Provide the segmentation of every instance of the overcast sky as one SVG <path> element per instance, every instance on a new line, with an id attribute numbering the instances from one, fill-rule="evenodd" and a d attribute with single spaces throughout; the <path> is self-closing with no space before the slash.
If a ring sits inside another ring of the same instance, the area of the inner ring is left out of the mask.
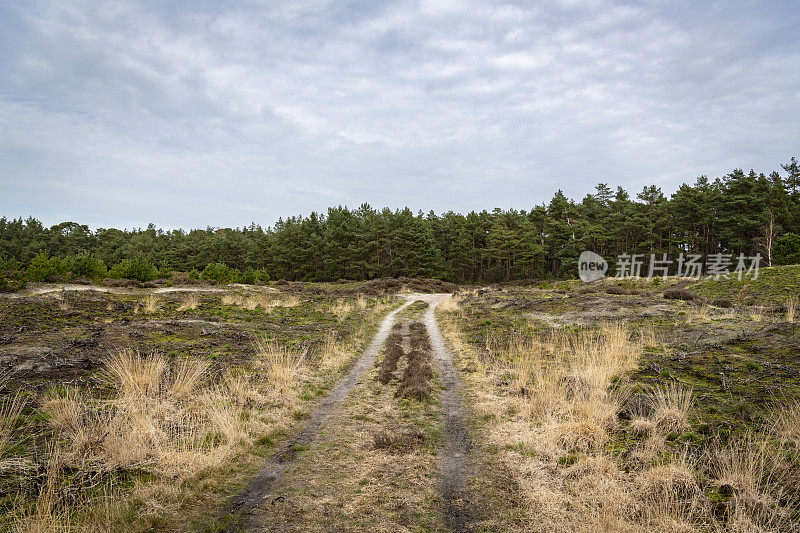
<path id="1" fill-rule="evenodd" d="M 652 182 L 668 193 L 699 175 L 720 176 L 738 167 L 770 172 L 800 153 L 800 1 L 644 1 L 576 0 L 513 2 L 436 0 L 428 1 L 150 1 L 0 0 L 0 216 L 34 216 L 49 224 L 71 219 L 94 227 L 158 225 L 168 227 L 271 225 L 278 217 L 324 210 L 337 204 L 463 212 L 499 207 L 525 209 L 549 200 L 557 189 L 579 200 L 600 181 L 636 192 Z"/>

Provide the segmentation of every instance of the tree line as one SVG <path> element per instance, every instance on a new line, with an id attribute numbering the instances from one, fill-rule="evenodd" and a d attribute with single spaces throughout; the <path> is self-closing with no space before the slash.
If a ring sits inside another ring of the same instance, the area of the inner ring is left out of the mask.
<path id="1" fill-rule="evenodd" d="M 702 175 L 692 184 L 683 184 L 668 198 L 658 186 L 647 186 L 633 198 L 622 188 L 601 183 L 580 201 L 569 199 L 559 190 L 549 202 L 526 210 L 501 210 L 439 214 L 375 208 L 365 204 L 356 209 L 333 207 L 326 213 L 280 219 L 273 227 L 214 228 L 165 231 L 151 225 L 144 229 L 125 230 L 102 228 L 92 231 L 85 225 L 69 221 L 47 228 L 35 219 L 0 219 L 0 272 L 25 271 L 28 279 L 62 276 L 149 278 L 163 276 L 172 271 L 191 272 L 194 277 L 252 282 L 278 279 L 312 281 L 361 280 L 382 277 L 433 277 L 455 282 L 497 282 L 515 279 L 575 277 L 579 252 L 590 249 L 611 260 L 623 253 L 674 257 L 681 253 L 762 255 L 765 264 L 800 263 L 800 167 L 795 157 L 778 172 L 766 174 L 738 169 L 713 181 Z"/>

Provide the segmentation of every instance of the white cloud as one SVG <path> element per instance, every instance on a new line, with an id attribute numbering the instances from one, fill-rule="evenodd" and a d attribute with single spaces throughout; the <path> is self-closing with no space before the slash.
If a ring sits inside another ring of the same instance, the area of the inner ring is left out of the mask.
<path id="1" fill-rule="evenodd" d="M 800 46 L 795 41 L 798 8 L 793 2 L 685 5 L 681 11 L 669 3 L 587 2 L 542 2 L 533 7 L 521 2 L 337 2 L 319 1 L 158 4 L 129 0 L 100 5 L 76 0 L 0 6 L 0 154 L 0 212 L 12 216 L 32 214 L 51 222 L 65 218 L 192 226 L 272 223 L 276 218 L 342 203 L 462 211 L 500 206 L 526 209 L 549 198 L 557 187 L 580 198 L 600 179 L 636 190 L 653 181 L 670 190 L 700 174 L 720 175 L 738 165 L 773 170 L 800 146 Z"/>

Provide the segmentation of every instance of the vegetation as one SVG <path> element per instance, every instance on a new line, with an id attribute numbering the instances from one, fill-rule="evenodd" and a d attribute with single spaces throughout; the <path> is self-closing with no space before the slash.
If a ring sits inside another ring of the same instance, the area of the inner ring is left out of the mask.
<path id="1" fill-rule="evenodd" d="M 778 267 L 766 270 L 771 281 L 756 280 L 744 284 L 746 295 L 740 295 L 742 284 L 725 280 L 704 282 L 692 288 L 731 300 L 727 309 L 692 300 L 663 298 L 670 289 L 645 280 L 625 284 L 627 292 L 605 291 L 606 286 L 622 285 L 611 279 L 562 295 L 554 283 L 537 288 L 510 286 L 462 292 L 438 310 L 470 391 L 478 439 L 475 454 L 495 461 L 494 469 L 506 472 L 505 492 L 493 495 L 485 477 L 475 481 L 481 488 L 472 505 L 490 507 L 497 516 L 523 515 L 519 525 L 504 521 L 498 529 L 520 531 L 796 531 L 800 522 L 800 505 L 797 426 L 800 389 L 794 377 L 798 363 L 794 355 L 800 342 L 791 311 L 800 288 L 800 268 Z M 765 302 L 778 302 L 772 285 L 782 293 L 783 305 L 763 306 Z"/>
<path id="2" fill-rule="evenodd" d="M 674 258 L 680 253 L 762 255 L 766 264 L 800 263 L 800 187 L 796 159 L 784 166 L 785 176 L 776 172 L 766 175 L 737 169 L 723 177 L 711 180 L 701 175 L 693 185 L 684 184 L 668 199 L 657 186 L 646 187 L 633 198 L 622 187 L 613 190 L 603 183 L 577 203 L 558 191 L 548 203 L 525 210 L 437 214 L 385 209 L 378 211 L 366 204 L 354 210 L 342 207 L 330 208 L 326 215 L 313 213 L 305 217 L 289 217 L 266 229 L 254 224 L 241 229 L 221 228 L 163 231 L 152 226 L 129 231 L 102 228 L 95 231 L 72 221 L 45 228 L 37 219 L 0 219 L 0 255 L 35 270 L 30 279 L 65 275 L 95 277 L 102 273 L 102 265 L 112 267 L 109 275 L 147 281 L 159 275 L 158 269 L 202 273 L 203 278 L 223 282 L 255 283 L 275 279 L 312 281 L 361 280 L 385 277 L 433 277 L 455 282 L 495 282 L 527 278 L 574 277 L 579 252 L 590 249 L 612 260 L 621 253 L 666 254 Z M 92 267 L 58 263 L 53 258 L 84 257 L 88 252 L 96 259 Z"/>

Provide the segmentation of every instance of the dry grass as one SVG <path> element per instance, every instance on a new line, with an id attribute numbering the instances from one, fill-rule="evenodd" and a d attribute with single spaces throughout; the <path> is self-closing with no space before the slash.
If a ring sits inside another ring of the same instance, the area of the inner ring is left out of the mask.
<path id="1" fill-rule="evenodd" d="M 444 312 L 453 313 L 457 312 L 461 310 L 460 304 L 462 298 L 456 295 L 452 295 L 447 298 L 443 300 L 437 305 L 437 309 L 438 309 Z"/>
<path id="2" fill-rule="evenodd" d="M 766 439 L 758 440 L 751 434 L 727 444 L 720 443 L 708 450 L 706 458 L 708 469 L 720 491 L 732 496 L 725 509 L 725 519 L 729 531 L 786 531 L 795 530 L 791 514 L 791 510 L 796 501 L 785 489 L 792 482 L 787 483 L 781 461 L 775 456 Z"/>
<path id="3" fill-rule="evenodd" d="M 159 298 L 151 294 L 146 297 L 141 303 L 138 307 L 138 309 L 146 314 L 153 314 L 158 312 L 161 308 L 162 303 Z"/>
<path id="4" fill-rule="evenodd" d="M 798 301 L 796 297 L 792 297 L 787 300 L 785 307 L 786 307 L 786 321 L 790 323 L 794 323 L 796 314 L 797 306 Z"/>
<path id="5" fill-rule="evenodd" d="M 5 483 L 11 471 L 20 484 L 32 482 L 35 490 L 19 494 L 7 516 L 0 520 L 0 529 L 7 525 L 21 531 L 141 531 L 139 524 L 173 523 L 187 512 L 193 516 L 211 511 L 193 503 L 187 509 L 185 499 L 202 491 L 202 501 L 217 501 L 220 496 L 186 480 L 206 479 L 210 472 L 223 472 L 222 476 L 239 470 L 231 462 L 234 457 L 252 459 L 248 453 L 256 438 L 292 429 L 299 422 L 296 415 L 309 399 L 299 397 L 299 380 L 321 383 L 323 377 L 338 368 L 360 349 L 371 333 L 370 326 L 392 302 L 378 302 L 345 338 L 337 340 L 337 333 L 331 330 L 320 347 L 320 365 L 308 365 L 306 351 L 268 342 L 258 342 L 255 359 L 218 374 L 210 372 L 210 362 L 203 360 L 169 359 L 160 354 L 123 350 L 108 357 L 98 376 L 103 394 L 93 394 L 90 388 L 53 388 L 38 401 L 45 422 L 37 425 L 36 450 L 19 452 L 18 444 L 31 425 L 20 425 L 24 396 L 8 396 L 0 405 L 0 453 L 20 454 L 7 457 L 0 455 L 0 472 Z M 127 472 L 148 474 L 130 486 L 104 489 L 105 482 Z M 301 304 L 297 297 L 259 298 L 258 303 L 270 306 Z M 9 376 L 0 372 L 0 389 Z M 132 515 L 130 505 L 137 505 Z"/>
<path id="6" fill-rule="evenodd" d="M 774 434 L 781 439 L 789 441 L 797 447 L 800 447 L 800 400 L 792 400 L 783 405 L 776 406 L 773 410 L 772 419 L 774 424 L 771 429 Z"/>
<path id="7" fill-rule="evenodd" d="M 254 346 L 256 354 L 256 364 L 263 369 L 267 376 L 270 384 L 281 391 L 287 391 L 295 379 L 305 366 L 305 353 L 300 351 L 272 341 L 258 340 Z"/>
<path id="8" fill-rule="evenodd" d="M 337 300 L 331 307 L 331 313 L 337 316 L 339 320 L 343 320 L 354 310 L 354 305 L 349 302 L 342 300 Z"/>
<path id="9" fill-rule="evenodd" d="M 763 306 L 758 306 L 751 309 L 749 313 L 749 318 L 754 322 L 761 323 L 764 317 L 764 310 Z"/>
<path id="10" fill-rule="evenodd" d="M 25 405 L 24 398 L 15 393 L 12 397 L 0 400 L 0 460 L 2 460 L 7 452 L 9 444 L 11 443 L 13 434 L 19 417 Z"/>
<path id="11" fill-rule="evenodd" d="M 691 388 L 687 388 L 677 383 L 671 383 L 665 386 L 658 386 L 654 394 L 655 411 L 654 418 L 656 426 L 659 430 L 665 433 L 670 433 L 675 432 L 680 433 L 689 429 L 689 414 L 693 400 L 693 392 Z"/>
<path id="12" fill-rule="evenodd" d="M 200 298 L 198 294 L 193 292 L 189 292 L 184 295 L 181 303 L 177 309 L 179 311 L 196 310 L 199 306 L 200 302 Z"/>

